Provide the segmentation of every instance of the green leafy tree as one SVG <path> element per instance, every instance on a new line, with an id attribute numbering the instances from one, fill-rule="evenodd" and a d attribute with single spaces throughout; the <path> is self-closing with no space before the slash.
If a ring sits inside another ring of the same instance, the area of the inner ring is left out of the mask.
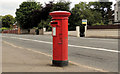
<path id="1" fill-rule="evenodd" d="M 69 28 L 70 29 L 74 29 L 77 27 L 75 26 L 82 25 L 82 19 L 87 19 L 88 26 L 89 25 L 91 25 L 98 22 L 101 22 L 101 13 L 97 12 L 98 11 L 93 11 L 89 9 L 89 5 L 85 2 L 80 2 L 80 3 L 75 5 L 75 7 L 71 10 L 71 14 L 69 22 L 70 23 Z"/>
<path id="2" fill-rule="evenodd" d="M 30 19 L 28 19 L 32 21 L 30 21 L 30 25 L 32 25 L 32 27 L 38 27 L 39 22 L 40 24 L 42 13 L 41 15 L 41 10 L 35 10 L 31 12 L 30 15 Z"/>
<path id="3" fill-rule="evenodd" d="M 53 6 L 53 1 L 48 2 L 50 3 L 45 3 L 45 4 L 44 8 L 43 6 L 41 10 L 35 10 L 31 13 L 33 21 L 32 19 L 31 22 L 33 23 L 37 23 L 37 25 L 36 26 L 40 29 L 44 27 L 46 27 L 46 30 L 48 30 L 50 26 L 49 27 L 50 20 L 51 22 L 51 18 L 49 14 L 52 10 Z"/>
<path id="4" fill-rule="evenodd" d="M 0 21 L 2 21 L 2 16 L 0 16 Z"/>
<path id="5" fill-rule="evenodd" d="M 40 25 L 46 27 L 46 30 L 51 30 L 51 28 L 50 24 L 49 24 L 51 20 L 51 16 L 49 14 L 50 12 L 55 11 L 70 11 L 70 6 L 69 8 L 70 2 L 65 1 L 61 0 L 60 0 L 56 3 L 55 3 L 52 1 L 50 1 L 47 5 L 46 3 L 44 8 L 42 8 L 41 13 L 42 14 L 41 18 L 42 18 L 40 23 L 39 26 L 40 28 Z"/>
<path id="6" fill-rule="evenodd" d="M 60 0 L 56 3 L 54 3 L 52 11 L 70 11 L 70 3 L 72 2 L 61 0 Z"/>
<path id="7" fill-rule="evenodd" d="M 101 15 L 103 16 L 103 20 L 108 21 L 106 20 L 111 19 L 112 15 L 111 13 L 112 11 L 112 2 L 100 2 L 101 6 L 101 10 L 102 12 L 100 13 L 104 13 Z"/>
<path id="8" fill-rule="evenodd" d="M 2 17 L 2 27 L 5 27 L 10 28 L 10 26 L 12 26 L 15 22 L 15 18 L 11 15 L 6 15 Z"/>
<path id="9" fill-rule="evenodd" d="M 113 15 L 114 11 L 112 9 L 112 2 L 89 2 L 89 8 L 93 11 L 100 12 L 102 16 L 102 21 L 106 24 L 108 24 L 109 20 L 109 19 L 113 19 Z"/>
<path id="10" fill-rule="evenodd" d="M 29 29 L 34 27 L 35 24 L 32 23 L 31 25 L 31 12 L 35 10 L 41 10 L 41 4 L 39 4 L 35 2 L 24 2 L 19 6 L 20 8 L 16 10 L 16 19 L 18 23 L 19 23 L 21 28 L 25 29 Z"/>
<path id="11" fill-rule="evenodd" d="M 47 26 L 47 22 L 43 20 L 42 19 L 38 26 L 39 29 L 42 29 L 46 24 Z"/>
<path id="12" fill-rule="evenodd" d="M 42 20 L 47 21 L 49 19 L 51 19 L 49 13 L 53 11 L 52 10 L 54 6 L 52 5 L 54 5 L 53 1 L 50 1 L 47 5 L 45 2 L 45 6 L 46 7 L 42 8 L 41 12 L 42 16 L 41 15 Z"/>
<path id="13" fill-rule="evenodd" d="M 49 24 L 51 20 L 51 18 L 49 14 L 50 12 L 55 11 L 60 11 L 58 10 L 65 11 L 69 11 L 70 9 L 69 4 L 70 6 L 70 2 L 62 1 L 63 0 L 59 1 L 56 3 L 55 3 L 52 1 L 48 2 L 50 3 L 45 3 L 45 4 L 44 8 L 43 6 L 41 10 L 36 10 L 32 11 L 30 15 L 31 15 L 31 19 L 33 20 L 29 21 L 32 23 L 30 24 L 35 23 L 36 23 L 36 26 L 34 26 L 35 28 L 38 24 L 39 29 L 40 28 L 46 27 L 47 30 L 51 28 L 51 26 Z"/>

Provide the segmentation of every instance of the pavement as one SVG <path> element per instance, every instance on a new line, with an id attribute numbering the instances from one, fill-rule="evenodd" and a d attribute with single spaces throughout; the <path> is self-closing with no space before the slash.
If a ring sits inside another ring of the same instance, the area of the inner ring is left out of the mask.
<path id="1" fill-rule="evenodd" d="M 16 46 L 10 43 L 6 42 L 3 41 L 2 44 L 3 44 L 2 46 L 3 52 L 2 59 L 3 57 L 2 62 L 3 62 L 2 65 L 2 71 L 5 72 L 99 72 L 94 70 L 93 70 L 78 66 L 74 64 L 70 63 L 69 64 L 67 67 L 60 67 L 52 66 L 52 57 L 46 54 L 41 53 L 37 51 L 36 52 L 31 50 L 31 49 L 24 48 Z"/>
<path id="2" fill-rule="evenodd" d="M 69 43 L 68 47 L 69 51 L 69 66 L 65 67 L 58 67 L 52 66 L 52 62 L 51 64 L 52 58 L 52 37 L 49 35 L 21 35 L 7 34 L 3 34 L 2 37 L 3 46 L 2 44 L 3 52 L 3 72 L 118 72 L 118 54 L 120 51 L 118 51 L 118 39 L 110 39 L 92 38 L 83 38 L 69 37 Z"/>

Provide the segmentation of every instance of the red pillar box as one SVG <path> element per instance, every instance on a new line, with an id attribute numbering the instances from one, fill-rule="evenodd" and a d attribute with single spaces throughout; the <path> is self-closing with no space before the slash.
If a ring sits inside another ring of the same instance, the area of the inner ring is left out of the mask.
<path id="1" fill-rule="evenodd" d="M 68 17 L 72 14 L 66 11 L 53 11 L 55 12 L 51 12 L 50 15 L 52 16 L 52 20 L 51 23 L 52 29 L 53 43 L 53 60 L 52 61 L 53 65 L 58 66 L 67 66 L 68 64 Z"/>

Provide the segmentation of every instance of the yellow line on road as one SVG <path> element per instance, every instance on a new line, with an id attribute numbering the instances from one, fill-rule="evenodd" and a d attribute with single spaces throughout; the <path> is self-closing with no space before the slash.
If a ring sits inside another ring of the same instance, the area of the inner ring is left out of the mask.
<path id="1" fill-rule="evenodd" d="M 37 53 L 39 53 L 46 56 L 51 57 L 53 56 L 39 51 L 38 51 L 27 48 L 26 47 L 27 50 Z"/>
<path id="2" fill-rule="evenodd" d="M 27 48 L 20 47 L 8 42 L 4 41 L 3 42 L 5 43 L 12 46 L 17 48 L 24 49 L 37 53 L 50 57 L 51 57 L 53 56 L 39 51 L 38 51 Z M 71 61 L 69 61 L 70 63 L 78 66 L 81 67 L 94 70 L 100 72 L 110 72 L 102 69 L 99 69 L 97 68 L 84 65 Z"/>
<path id="3" fill-rule="evenodd" d="M 71 63 L 81 67 L 90 69 L 95 70 L 101 72 L 110 72 L 105 70 L 92 67 L 80 64 L 77 63 L 72 61 L 68 61 Z"/>

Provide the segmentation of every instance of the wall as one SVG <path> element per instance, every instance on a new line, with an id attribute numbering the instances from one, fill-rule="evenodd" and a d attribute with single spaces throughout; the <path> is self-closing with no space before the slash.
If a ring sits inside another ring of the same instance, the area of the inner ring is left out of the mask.
<path id="1" fill-rule="evenodd" d="M 77 36 L 77 32 L 75 31 L 68 31 L 68 35 L 71 36 Z M 51 32 L 44 32 L 45 35 L 51 35 L 53 33 Z"/>
<path id="2" fill-rule="evenodd" d="M 88 29 L 86 32 L 86 37 L 98 37 L 111 38 L 119 38 L 118 33 L 118 29 Z"/>
<path id="3" fill-rule="evenodd" d="M 30 34 L 36 35 L 34 34 L 36 34 L 35 29 L 30 29 Z"/>
<path id="4" fill-rule="evenodd" d="M 44 35 L 44 33 L 43 29 L 39 29 L 39 35 Z"/>
<path id="5" fill-rule="evenodd" d="M 118 33 L 119 28 L 120 30 L 120 25 L 99 25 L 95 26 L 88 26 L 87 29 L 86 33 L 86 37 L 99 37 L 112 38 L 119 38 Z"/>
<path id="6" fill-rule="evenodd" d="M 30 29 L 30 34 L 36 35 L 36 29 Z M 43 35 L 44 34 L 43 29 L 39 29 L 39 35 Z"/>
<path id="7" fill-rule="evenodd" d="M 21 30 L 21 34 L 29 34 L 27 29 L 21 29 L 20 32 Z"/>
<path id="8" fill-rule="evenodd" d="M 86 32 L 85 36 L 86 35 L 85 37 L 97 37 L 110 38 L 119 38 L 118 31 L 120 27 L 120 25 L 111 25 L 107 26 L 101 25 L 97 25 L 99 26 L 88 26 Z M 78 35 L 77 31 L 68 31 L 68 35 L 71 36 L 73 36 L 78 37 L 77 33 Z M 52 32 L 46 32 L 43 34 L 52 34 Z"/>

